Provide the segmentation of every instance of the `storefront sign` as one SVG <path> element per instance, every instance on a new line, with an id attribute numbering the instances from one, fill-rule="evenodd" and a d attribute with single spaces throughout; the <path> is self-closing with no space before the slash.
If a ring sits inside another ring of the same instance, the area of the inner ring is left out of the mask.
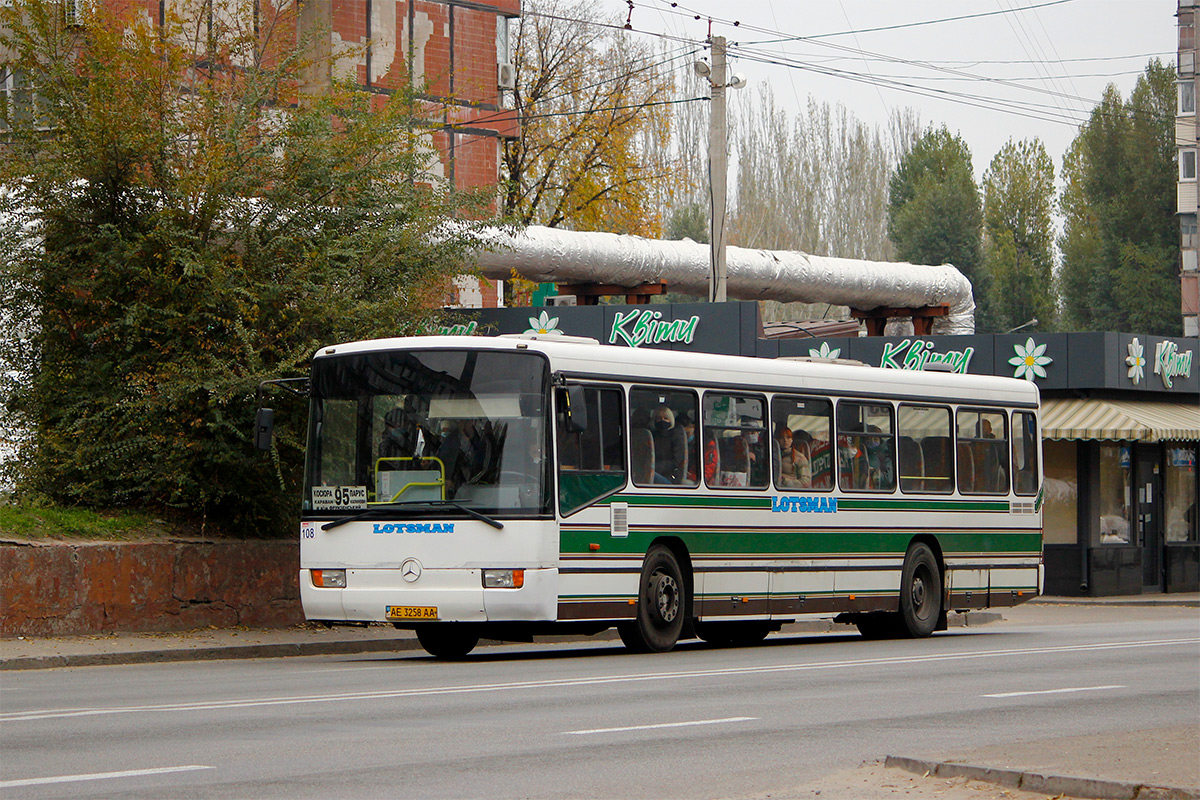
<path id="1" fill-rule="evenodd" d="M 644 344 L 679 343 L 692 344 L 700 317 L 695 315 L 685 320 L 662 321 L 662 312 L 649 309 L 626 312 L 617 311 L 608 339 L 609 345 L 622 341 L 630 347 L 639 347 Z"/>
<path id="2" fill-rule="evenodd" d="M 1172 388 L 1172 381 L 1176 376 L 1191 377 L 1193 350 L 1180 352 L 1176 343 L 1172 341 L 1161 341 L 1157 344 L 1155 354 L 1154 373 L 1160 375 L 1162 381 L 1166 388 Z"/>
<path id="3" fill-rule="evenodd" d="M 948 363 L 956 373 L 966 373 L 975 349 L 971 347 L 939 353 L 933 351 L 934 343 L 917 339 L 906 339 L 894 344 L 884 342 L 883 353 L 879 366 L 894 369 L 921 370 L 928 363 Z"/>
<path id="4" fill-rule="evenodd" d="M 469 322 L 435 328 L 427 331 L 426 335 L 455 336 L 472 336 L 477 334 L 478 324 L 475 320 Z"/>

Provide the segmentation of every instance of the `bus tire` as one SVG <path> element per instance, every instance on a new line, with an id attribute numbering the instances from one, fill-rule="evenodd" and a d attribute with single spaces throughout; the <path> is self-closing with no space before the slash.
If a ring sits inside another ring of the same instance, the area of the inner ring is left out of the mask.
<path id="1" fill-rule="evenodd" d="M 687 608 L 686 587 L 680 566 L 673 552 L 665 546 L 657 545 L 648 550 L 643 565 L 635 620 L 618 624 L 618 632 L 625 646 L 633 652 L 666 652 L 672 649 L 681 635 Z"/>
<path id="2" fill-rule="evenodd" d="M 453 623 L 433 623 L 416 626 L 415 630 L 418 641 L 429 654 L 441 659 L 454 660 L 463 658 L 473 650 L 479 639 L 477 631 L 471 626 Z"/>
<path id="3" fill-rule="evenodd" d="M 936 558 L 928 545 L 922 542 L 914 542 L 906 553 L 902 576 L 900 596 L 900 617 L 897 634 L 910 638 L 922 638 L 930 636 L 936 628 L 941 614 L 942 594 L 942 581 Z"/>

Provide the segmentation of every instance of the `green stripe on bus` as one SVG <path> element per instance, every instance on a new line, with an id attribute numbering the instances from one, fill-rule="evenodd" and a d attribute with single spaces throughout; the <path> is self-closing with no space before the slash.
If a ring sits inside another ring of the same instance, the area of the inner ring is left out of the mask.
<path id="1" fill-rule="evenodd" d="M 662 537 L 680 538 L 694 555 L 727 554 L 773 556 L 780 554 L 807 556 L 835 556 L 839 554 L 864 554 L 903 555 L 914 535 L 911 531 L 894 532 L 890 531 L 858 532 L 801 530 L 794 533 L 773 532 L 767 533 L 750 529 L 732 529 L 712 531 L 693 531 L 665 528 L 642 530 L 631 528 L 628 537 L 611 537 L 607 529 L 587 530 L 563 530 L 560 534 L 560 551 L 563 555 L 582 554 L 594 557 L 601 554 L 643 554 L 653 540 Z M 940 531 L 935 534 L 944 555 L 973 554 L 1040 554 L 1042 546 L 1041 532 L 972 531 L 968 532 Z M 600 550 L 591 550 L 592 543 L 599 545 Z"/>
<path id="2" fill-rule="evenodd" d="M 1008 500 L 972 500 L 901 498 L 859 498 L 838 496 L 837 509 L 841 511 L 935 511 L 978 512 L 997 512 L 1008 513 L 1010 509 Z M 662 495 L 634 494 L 616 494 L 597 502 L 596 506 L 606 506 L 614 502 L 624 502 L 631 506 L 648 506 L 672 508 L 712 508 L 771 509 L 774 495 L 737 496 L 689 495 L 680 494 Z M 800 493 L 796 495 L 779 495 L 830 498 L 835 496 L 828 494 Z"/>

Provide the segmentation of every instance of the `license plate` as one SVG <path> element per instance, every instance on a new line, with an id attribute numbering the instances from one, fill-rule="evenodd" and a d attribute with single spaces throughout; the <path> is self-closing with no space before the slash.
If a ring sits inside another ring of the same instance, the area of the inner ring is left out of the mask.
<path id="1" fill-rule="evenodd" d="M 396 606 L 387 606 L 385 615 L 388 620 L 436 620 L 438 617 L 438 607 Z"/>

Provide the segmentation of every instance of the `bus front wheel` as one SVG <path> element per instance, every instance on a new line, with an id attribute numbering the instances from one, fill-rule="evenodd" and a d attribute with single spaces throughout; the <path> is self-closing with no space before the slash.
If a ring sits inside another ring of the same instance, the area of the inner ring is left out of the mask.
<path id="1" fill-rule="evenodd" d="M 901 583 L 899 635 L 913 638 L 923 638 L 931 635 L 936 628 L 941 614 L 942 596 L 942 581 L 936 558 L 929 546 L 921 542 L 916 542 L 910 546 L 905 558 Z"/>
<path id="2" fill-rule="evenodd" d="M 629 650 L 636 652 L 665 652 L 672 649 L 680 637 L 687 607 L 682 571 L 674 554 L 669 548 L 659 545 L 649 550 L 643 563 L 637 604 L 636 619 L 618 624 L 618 632 L 622 641 Z"/>
<path id="3" fill-rule="evenodd" d="M 433 623 L 415 626 L 415 631 L 418 641 L 429 654 L 441 659 L 454 660 L 463 658 L 473 650 L 479 639 L 478 632 L 469 625 L 451 623 Z"/>

